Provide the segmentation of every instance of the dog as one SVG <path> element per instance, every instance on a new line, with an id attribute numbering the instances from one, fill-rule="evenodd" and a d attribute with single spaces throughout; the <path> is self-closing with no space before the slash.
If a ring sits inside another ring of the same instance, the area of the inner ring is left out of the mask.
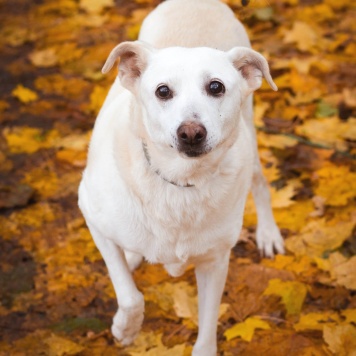
<path id="1" fill-rule="evenodd" d="M 121 43 L 112 50 L 102 70 L 106 74 L 119 58 L 118 75 L 97 118 L 89 147 L 88 159 L 79 188 L 79 205 L 95 242 L 107 266 L 117 297 L 119 308 L 113 319 L 112 334 L 124 345 L 131 343 L 139 332 L 143 320 L 144 302 L 142 294 L 136 287 L 131 273 L 140 263 L 143 258 L 152 263 L 162 263 L 172 277 L 183 274 L 188 264 L 194 264 L 198 289 L 199 317 L 199 333 L 193 349 L 193 356 L 217 355 L 216 335 L 219 306 L 226 279 L 231 248 L 236 244 L 242 225 L 244 208 L 248 192 L 251 188 L 257 209 L 258 223 L 256 234 L 257 246 L 264 255 L 272 257 L 275 252 L 284 253 L 283 240 L 272 214 L 268 187 L 262 173 L 257 151 L 256 138 L 253 122 L 252 93 L 260 87 L 263 76 L 273 90 L 278 90 L 271 77 L 266 59 L 260 54 L 251 49 L 248 37 L 242 25 L 227 6 L 217 0 L 169 0 L 160 4 L 143 22 L 138 41 Z"/>

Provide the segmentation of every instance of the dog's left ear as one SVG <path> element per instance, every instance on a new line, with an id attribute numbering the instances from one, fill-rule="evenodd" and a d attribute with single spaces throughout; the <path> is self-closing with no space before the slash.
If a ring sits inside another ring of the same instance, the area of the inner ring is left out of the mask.
<path id="1" fill-rule="evenodd" d="M 102 73 L 106 73 L 110 71 L 118 58 L 120 58 L 119 69 L 119 77 L 122 85 L 127 89 L 132 91 L 135 89 L 135 85 L 137 81 L 141 76 L 143 72 L 146 68 L 151 54 L 156 50 L 146 43 L 138 41 L 132 42 L 123 42 L 114 48 L 109 55 L 102 69 Z"/>
<path id="2" fill-rule="evenodd" d="M 245 47 L 236 47 L 227 52 L 227 53 L 235 68 L 241 72 L 242 76 L 246 81 L 248 86 L 248 90 L 247 94 L 249 94 L 256 90 L 261 86 L 262 82 L 262 76 L 264 76 L 270 86 L 273 90 L 277 91 L 278 89 L 275 83 L 274 83 L 270 74 L 269 67 L 266 59 L 259 53 L 249 48 Z"/>

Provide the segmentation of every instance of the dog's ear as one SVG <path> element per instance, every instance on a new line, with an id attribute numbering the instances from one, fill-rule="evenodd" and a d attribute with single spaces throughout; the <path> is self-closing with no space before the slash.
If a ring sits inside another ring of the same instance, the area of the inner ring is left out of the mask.
<path id="1" fill-rule="evenodd" d="M 141 76 L 144 70 L 146 69 L 149 57 L 154 51 L 154 49 L 146 43 L 138 41 L 132 42 L 123 42 L 114 48 L 109 55 L 102 69 L 102 73 L 106 73 L 110 71 L 117 59 L 120 58 L 119 67 L 119 77 L 122 85 L 129 90 L 133 90 L 137 79 Z"/>
<path id="2" fill-rule="evenodd" d="M 262 76 L 264 76 L 270 86 L 273 90 L 277 91 L 278 89 L 275 83 L 274 83 L 270 74 L 269 67 L 266 59 L 259 53 L 249 48 L 245 47 L 236 47 L 227 52 L 227 53 L 235 68 L 240 71 L 243 77 L 246 81 L 248 86 L 248 94 L 249 94 L 256 90 L 261 86 L 262 82 Z"/>

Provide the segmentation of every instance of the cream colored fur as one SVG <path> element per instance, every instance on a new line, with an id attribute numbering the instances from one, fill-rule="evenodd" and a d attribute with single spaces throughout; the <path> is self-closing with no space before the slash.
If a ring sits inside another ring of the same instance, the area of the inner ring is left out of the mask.
<path id="1" fill-rule="evenodd" d="M 112 51 L 102 71 L 109 71 L 116 59 L 120 57 L 119 74 L 109 93 L 97 119 L 90 145 L 87 164 L 79 190 L 79 204 L 95 242 L 107 265 L 118 300 L 119 308 L 113 320 L 112 333 L 124 344 L 128 344 L 137 336 L 143 320 L 144 304 L 142 294 L 137 290 L 130 271 L 137 266 L 143 257 L 150 262 L 164 264 L 168 272 L 174 276 L 182 274 L 187 264 L 195 263 L 199 297 L 199 335 L 193 351 L 194 356 L 216 355 L 216 333 L 218 309 L 226 278 L 230 249 L 236 244 L 241 228 L 245 203 L 251 183 L 258 214 L 257 244 L 262 253 L 272 257 L 274 250 L 283 253 L 283 241 L 272 216 L 268 188 L 262 174 L 258 158 L 252 116 L 252 92 L 260 86 L 263 74 L 274 90 L 275 86 L 270 76 L 267 63 L 262 56 L 248 48 L 250 44 L 245 31 L 228 7 L 216 0 L 170 0 L 163 3 L 144 20 L 138 42 L 120 44 Z M 199 122 L 207 129 L 207 137 L 203 154 L 197 157 L 189 157 L 181 150 L 177 138 L 177 128 L 187 121 Z M 206 93 L 206 87 L 214 79 L 224 82 L 227 91 L 222 96 L 214 97 Z M 173 99 L 165 101 L 158 99 L 154 92 L 161 82 L 173 88 Z"/>

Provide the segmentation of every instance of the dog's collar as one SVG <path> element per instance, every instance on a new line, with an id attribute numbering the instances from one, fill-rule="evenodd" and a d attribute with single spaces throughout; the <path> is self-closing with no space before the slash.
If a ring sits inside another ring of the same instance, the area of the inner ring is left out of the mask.
<path id="1" fill-rule="evenodd" d="M 160 178 L 169 183 L 175 186 L 180 187 L 185 187 L 183 188 L 189 187 L 193 187 L 195 186 L 190 184 L 182 185 L 181 185 L 169 180 L 162 176 L 160 171 L 158 169 L 154 171 Z M 142 142 L 142 146 L 145 157 L 149 165 L 151 166 L 151 160 L 146 143 Z"/>

